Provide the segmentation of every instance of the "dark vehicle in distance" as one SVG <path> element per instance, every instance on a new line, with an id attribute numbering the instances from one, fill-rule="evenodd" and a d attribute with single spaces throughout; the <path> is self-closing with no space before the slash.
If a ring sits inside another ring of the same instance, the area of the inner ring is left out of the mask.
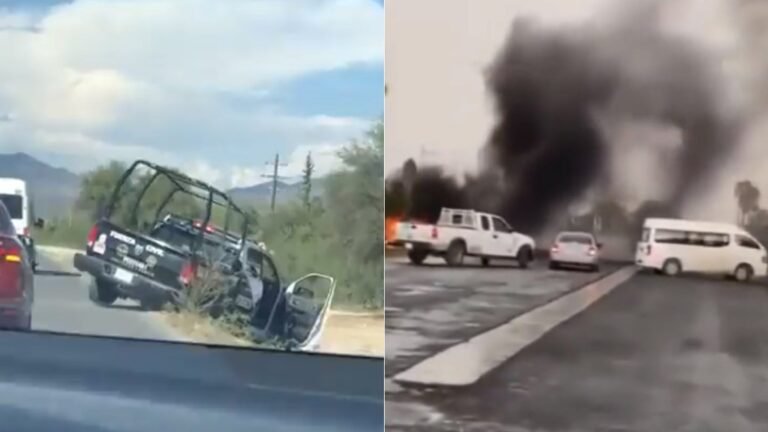
<path id="1" fill-rule="evenodd" d="M 6 329 L 25 330 L 31 330 L 32 310 L 34 298 L 34 274 L 31 261 L 24 245 L 17 234 L 6 206 L 0 201 L 0 328 Z"/>
<path id="2" fill-rule="evenodd" d="M 255 292 L 250 288 L 261 279 L 247 276 L 248 267 L 236 259 L 246 250 L 249 219 L 227 194 L 205 183 L 168 168 L 139 159 L 125 172 L 116 186 L 102 216 L 88 234 L 86 252 L 74 255 L 74 267 L 94 277 L 88 293 L 92 301 L 106 306 L 121 298 L 136 299 L 147 309 L 157 309 L 167 303 L 178 305 L 201 293 L 201 286 L 215 282 L 213 289 L 205 288 L 204 305 L 213 315 L 235 310 L 233 301 L 242 292 Z M 319 274 L 310 274 L 283 288 L 278 278 L 277 283 L 262 283 L 264 295 L 259 298 L 258 310 L 270 312 L 257 315 L 267 318 L 258 320 L 251 314 L 253 331 L 265 339 L 278 339 L 297 349 L 306 349 L 315 346 L 321 334 L 335 287 L 334 278 Z M 156 209 L 153 222 L 144 221 L 145 230 L 138 229 L 137 211 L 146 192 L 159 177 L 174 185 Z M 159 220 L 167 205 L 177 193 L 187 194 L 205 203 L 203 217 L 198 221 L 171 215 Z M 137 171 L 147 171 L 151 173 L 129 208 L 133 209 L 128 222 L 116 220 L 115 211 L 129 177 Z M 211 223 L 214 206 L 224 209 L 226 213 L 224 227 L 215 229 Z M 243 221 L 237 234 L 228 226 L 236 215 Z"/>

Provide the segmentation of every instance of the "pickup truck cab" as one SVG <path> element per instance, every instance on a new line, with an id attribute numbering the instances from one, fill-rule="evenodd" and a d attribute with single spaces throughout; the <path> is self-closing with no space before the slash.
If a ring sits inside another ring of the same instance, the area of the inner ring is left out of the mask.
<path id="1" fill-rule="evenodd" d="M 405 221 L 398 223 L 394 243 L 405 247 L 408 251 L 408 257 L 413 264 L 419 265 L 430 255 L 443 257 L 449 266 L 461 266 L 465 256 L 481 257 L 482 266 L 488 266 L 491 259 L 515 259 L 523 269 L 534 259 L 535 242 L 531 237 L 515 231 L 504 219 L 496 215 L 471 210 L 444 208 L 436 225 Z"/>

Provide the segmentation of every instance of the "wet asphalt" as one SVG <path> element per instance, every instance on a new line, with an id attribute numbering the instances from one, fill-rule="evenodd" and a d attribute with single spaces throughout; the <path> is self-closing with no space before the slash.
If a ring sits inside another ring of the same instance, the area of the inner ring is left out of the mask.
<path id="1" fill-rule="evenodd" d="M 649 274 L 639 274 L 599 301 L 589 309 L 558 327 L 470 387 L 454 389 L 440 388 L 404 388 L 389 381 L 387 387 L 387 431 L 565 431 L 702 432 L 768 431 L 768 289 L 762 284 L 741 284 L 720 279 L 690 276 L 673 279 Z"/>

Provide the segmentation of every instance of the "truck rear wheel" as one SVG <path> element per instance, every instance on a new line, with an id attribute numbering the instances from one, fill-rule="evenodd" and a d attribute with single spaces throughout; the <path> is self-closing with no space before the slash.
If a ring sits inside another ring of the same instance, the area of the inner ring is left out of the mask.
<path id="1" fill-rule="evenodd" d="M 161 300 L 155 299 L 141 299 L 140 304 L 141 308 L 147 311 L 159 311 L 163 309 L 166 303 L 166 302 Z"/>
<path id="2" fill-rule="evenodd" d="M 466 250 L 466 248 L 463 242 L 459 240 L 452 242 L 449 246 L 445 256 L 446 263 L 450 266 L 454 267 L 462 265 L 464 257 Z"/>
<path id="3" fill-rule="evenodd" d="M 413 249 L 408 251 L 407 255 L 411 263 L 417 265 L 421 265 L 426 258 L 428 254 L 426 250 L 422 249 Z"/>
<path id="4" fill-rule="evenodd" d="M 97 304 L 104 305 L 111 305 L 116 301 L 119 295 L 113 283 L 100 279 L 94 278 L 89 286 L 89 296 L 90 300 Z"/>

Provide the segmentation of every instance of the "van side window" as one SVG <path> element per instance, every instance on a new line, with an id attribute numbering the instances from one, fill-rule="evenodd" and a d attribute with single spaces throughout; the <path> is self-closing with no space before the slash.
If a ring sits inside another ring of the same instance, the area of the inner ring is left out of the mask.
<path id="1" fill-rule="evenodd" d="M 715 247 L 724 247 L 730 244 L 730 237 L 728 234 L 708 232 L 700 232 L 661 229 L 656 229 L 654 238 L 657 243 L 677 244 L 694 246 Z"/>
<path id="2" fill-rule="evenodd" d="M 656 229 L 654 235 L 654 239 L 657 243 L 680 244 L 687 244 L 687 238 L 686 233 L 682 231 L 678 231 L 662 229 Z"/>
<path id="3" fill-rule="evenodd" d="M 760 250 L 760 247 L 758 243 L 751 239 L 745 236 L 740 235 L 736 235 L 736 242 L 739 246 L 747 248 Z"/>

